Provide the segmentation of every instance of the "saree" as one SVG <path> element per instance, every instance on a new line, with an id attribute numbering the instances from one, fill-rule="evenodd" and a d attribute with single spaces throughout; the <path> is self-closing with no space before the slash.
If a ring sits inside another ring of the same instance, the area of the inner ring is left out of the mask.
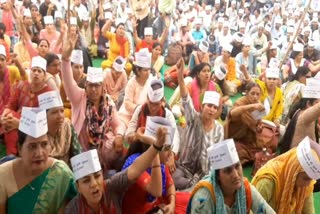
<path id="1" fill-rule="evenodd" d="M 234 139 L 241 164 L 244 164 L 255 160 L 255 153 L 261 151 L 264 145 L 259 145 L 256 138 L 256 128 L 258 121 L 254 120 L 251 115 L 251 112 L 247 111 L 248 112 L 243 112 L 240 116 L 236 117 L 231 117 L 230 113 L 228 117 L 224 126 L 225 130 L 225 139 L 232 138 Z M 236 107 L 252 104 L 247 97 L 244 96 L 237 100 L 233 108 L 238 108 Z"/>
<path id="2" fill-rule="evenodd" d="M 40 175 L 27 185 L 7 199 L 7 213 L 42 213 L 53 214 L 58 213 L 60 208 L 64 206 L 66 202 L 74 197 L 77 193 L 72 173 L 66 164 L 62 161 L 56 160 L 51 167 L 46 170 Z"/>
<path id="3" fill-rule="evenodd" d="M 304 212 L 302 212 L 306 198 L 312 194 L 315 181 L 311 181 L 309 185 L 305 187 L 296 188 L 295 185 L 297 177 L 299 173 L 304 171 L 301 166 L 297 157 L 296 150 L 298 149 L 294 148 L 289 151 L 269 161 L 261 168 L 258 171 L 251 182 L 256 188 L 260 192 L 264 192 L 263 186 L 259 184 L 265 179 L 270 180 L 274 182 L 275 186 L 271 201 L 267 201 L 273 208 L 278 214 L 293 213 L 299 214 Z"/>

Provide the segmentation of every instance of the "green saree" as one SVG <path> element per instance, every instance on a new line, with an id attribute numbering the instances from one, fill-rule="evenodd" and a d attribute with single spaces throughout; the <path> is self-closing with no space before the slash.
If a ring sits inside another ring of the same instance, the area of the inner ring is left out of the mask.
<path id="1" fill-rule="evenodd" d="M 7 213 L 44 213 L 48 214 L 53 213 L 58 213 L 60 208 L 64 206 L 66 202 L 72 199 L 77 193 L 72 173 L 68 166 L 62 161 L 56 160 L 52 166 L 46 170 L 40 175 L 30 183 L 14 194 L 8 199 L 7 204 Z"/>

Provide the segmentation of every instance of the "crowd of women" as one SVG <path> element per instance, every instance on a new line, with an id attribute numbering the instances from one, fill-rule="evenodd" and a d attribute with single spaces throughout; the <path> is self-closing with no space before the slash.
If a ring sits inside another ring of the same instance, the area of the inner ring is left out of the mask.
<path id="1" fill-rule="evenodd" d="M 319 143 L 320 91 L 320 30 L 319 25 L 320 5 L 317 0 L 303 2 L 292 0 L 283 1 L 269 0 L 240 1 L 200 0 L 119 0 L 74 0 L 70 2 L 61 0 L 1 0 L 0 21 L 0 213 L 240 213 L 315 213 L 313 193 L 320 191 L 320 147 Z M 243 176 L 243 167 L 254 164 L 255 169 L 251 180 Z M 101 65 L 93 67 L 93 58 L 102 58 Z"/>

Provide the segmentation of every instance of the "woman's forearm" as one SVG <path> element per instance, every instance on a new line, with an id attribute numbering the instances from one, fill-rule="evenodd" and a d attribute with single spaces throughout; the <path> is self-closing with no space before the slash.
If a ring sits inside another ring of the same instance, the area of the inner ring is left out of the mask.
<path id="1" fill-rule="evenodd" d="M 148 192 L 149 193 L 155 197 L 160 197 L 162 194 L 162 182 L 161 167 L 159 157 L 159 155 L 157 155 L 157 156 L 153 161 L 151 167 L 151 181 L 147 184 L 146 189 Z"/>

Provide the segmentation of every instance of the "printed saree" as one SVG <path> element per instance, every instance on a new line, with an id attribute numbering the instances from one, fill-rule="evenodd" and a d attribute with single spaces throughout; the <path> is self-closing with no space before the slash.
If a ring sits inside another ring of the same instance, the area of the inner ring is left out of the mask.
<path id="1" fill-rule="evenodd" d="M 73 174 L 68 167 L 63 161 L 56 160 L 51 167 L 46 170 L 34 180 L 17 192 L 10 197 L 7 202 L 7 213 L 42 213 L 53 214 L 58 213 L 60 208 L 64 206 L 66 202 L 74 197 L 77 193 L 73 178 Z"/>

